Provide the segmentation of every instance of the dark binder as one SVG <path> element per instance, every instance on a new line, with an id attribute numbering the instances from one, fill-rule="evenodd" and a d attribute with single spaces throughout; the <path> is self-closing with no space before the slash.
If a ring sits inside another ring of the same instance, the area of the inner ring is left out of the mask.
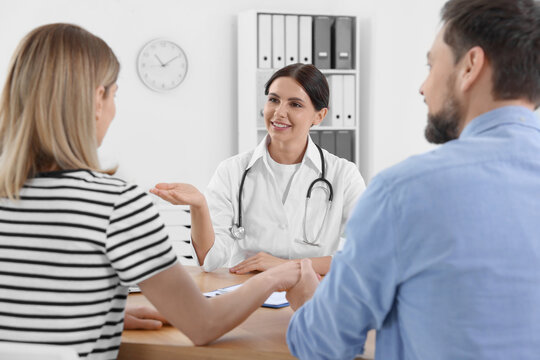
<path id="1" fill-rule="evenodd" d="M 353 19 L 349 17 L 336 17 L 333 27 L 332 48 L 332 68 L 339 69 L 352 69 L 352 45 Z"/>
<path id="2" fill-rule="evenodd" d="M 336 134 L 336 155 L 339 157 L 344 158 L 350 161 L 353 161 L 353 137 L 351 131 L 338 131 Z"/>
<path id="3" fill-rule="evenodd" d="M 320 131 L 315 130 L 311 130 L 309 133 L 312 140 L 315 144 L 320 146 Z"/>
<path id="4" fill-rule="evenodd" d="M 316 16 L 313 20 L 313 64 L 320 69 L 331 69 L 331 51 L 332 47 L 331 42 L 331 32 L 332 18 L 325 16 Z"/>
<path id="5" fill-rule="evenodd" d="M 336 139 L 334 131 L 326 130 L 325 130 L 321 132 L 320 137 L 320 146 L 328 151 L 333 154 L 336 154 Z"/>

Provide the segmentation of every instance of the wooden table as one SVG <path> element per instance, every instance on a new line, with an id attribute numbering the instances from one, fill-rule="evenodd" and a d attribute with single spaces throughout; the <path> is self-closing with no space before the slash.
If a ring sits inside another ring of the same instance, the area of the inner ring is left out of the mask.
<path id="1" fill-rule="evenodd" d="M 123 332 L 118 359 L 132 360 L 155 359 L 163 360 L 176 359 L 277 359 L 295 359 L 289 352 L 286 342 L 286 332 L 288 324 L 293 312 L 290 307 L 275 309 L 261 307 L 240 325 L 209 345 L 205 346 L 196 346 L 183 334 L 172 326 L 166 326 L 159 330 L 127 330 Z M 204 292 L 244 282 L 252 275 L 234 275 L 229 273 L 227 269 L 221 269 L 211 273 L 202 272 L 199 267 L 191 266 L 185 267 L 199 287 Z M 366 351 L 362 358 L 373 358 L 374 348 L 374 333 L 370 331 L 366 345 Z M 128 304 L 150 305 L 149 301 L 141 294 L 131 294 L 128 298 Z"/>

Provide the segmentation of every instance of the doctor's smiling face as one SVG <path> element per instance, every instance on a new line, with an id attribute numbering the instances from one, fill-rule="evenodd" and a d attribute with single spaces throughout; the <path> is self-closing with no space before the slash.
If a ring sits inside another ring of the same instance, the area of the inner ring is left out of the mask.
<path id="1" fill-rule="evenodd" d="M 294 79 L 287 76 L 275 78 L 268 89 L 268 97 L 264 109 L 265 124 L 269 134 L 273 142 L 278 142 L 284 145 L 291 144 L 305 147 L 309 131 L 312 125 L 318 124 L 323 120 L 327 110 L 326 108 L 317 111 L 305 89 Z"/>

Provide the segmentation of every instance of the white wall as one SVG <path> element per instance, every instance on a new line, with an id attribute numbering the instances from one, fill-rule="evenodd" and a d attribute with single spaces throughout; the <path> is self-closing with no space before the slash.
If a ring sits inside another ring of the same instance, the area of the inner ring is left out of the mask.
<path id="1" fill-rule="evenodd" d="M 360 168 L 367 180 L 382 169 L 412 154 L 430 149 L 423 137 L 426 109 L 417 91 L 426 73 L 425 55 L 435 34 L 442 0 L 428 1 L 412 0 L 404 2 L 398 0 L 376 1 L 315 0 L 289 1 L 237 0 L 233 1 L 215 0 L 187 1 L 161 0 L 104 0 L 84 1 L 62 0 L 34 0 L 16 1 L 0 0 L 0 78 L 3 85 L 10 57 L 20 39 L 29 31 L 39 25 L 52 22 L 70 22 L 78 24 L 103 38 L 115 51 L 122 65 L 117 96 L 117 115 L 100 151 L 105 165 L 119 164 L 119 175 L 148 188 L 159 181 L 175 181 L 190 182 L 201 188 L 205 187 L 219 161 L 236 153 L 236 48 L 236 13 L 253 8 L 278 11 L 350 14 L 361 17 L 361 78 L 362 155 Z M 167 37 L 179 43 L 187 54 L 189 65 L 188 76 L 178 89 L 169 94 L 158 94 L 146 89 L 138 79 L 135 68 L 135 58 L 143 44 L 156 37 Z"/>

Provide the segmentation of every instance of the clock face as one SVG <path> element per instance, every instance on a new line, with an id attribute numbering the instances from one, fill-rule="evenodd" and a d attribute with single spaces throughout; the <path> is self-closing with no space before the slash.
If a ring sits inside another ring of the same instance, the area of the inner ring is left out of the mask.
<path id="1" fill-rule="evenodd" d="M 178 86 L 184 79 L 186 75 L 188 66 L 187 58 L 181 47 L 174 42 L 162 39 L 155 39 L 146 44 L 141 50 L 138 56 L 137 63 L 138 74 L 143 83 L 149 88 L 155 91 L 162 92 L 170 91 Z"/>

